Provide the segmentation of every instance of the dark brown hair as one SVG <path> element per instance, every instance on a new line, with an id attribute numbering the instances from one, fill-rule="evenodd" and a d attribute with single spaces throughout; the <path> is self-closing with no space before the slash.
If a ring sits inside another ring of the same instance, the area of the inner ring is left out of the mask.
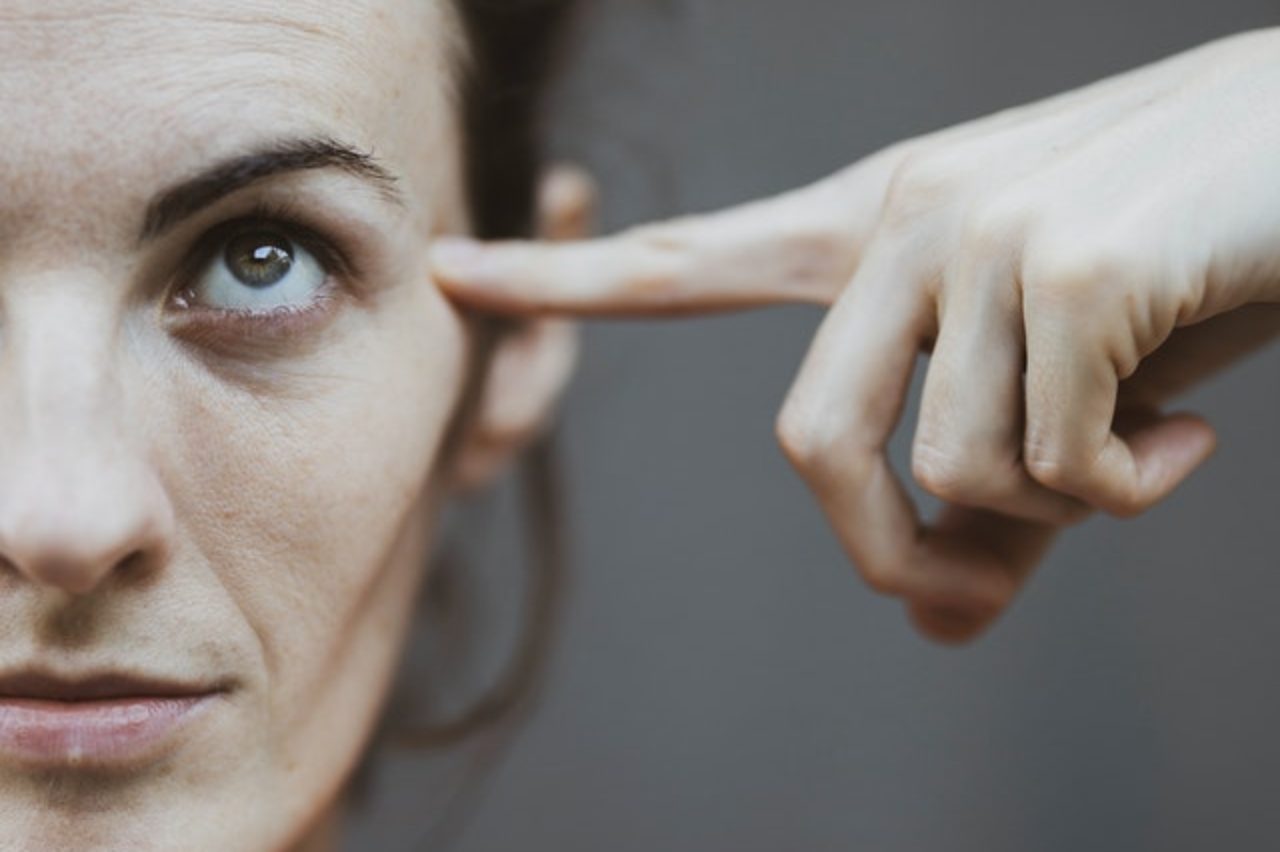
<path id="1" fill-rule="evenodd" d="M 460 90 L 464 144 L 464 165 L 469 206 L 476 235 L 486 238 L 522 236 L 531 231 L 538 176 L 545 158 L 542 134 L 543 101 L 577 0 L 453 0 L 464 28 L 468 56 Z"/>
<path id="2" fill-rule="evenodd" d="M 466 196 L 473 233 L 487 239 L 528 236 L 533 230 L 539 177 L 545 167 L 542 120 L 545 98 L 577 0 L 452 0 L 465 37 L 465 52 L 459 70 L 458 102 Z M 407 721 L 388 708 L 370 747 L 348 786 L 349 798 L 357 804 L 364 798 L 377 750 L 387 743 L 420 748 L 444 746 L 512 718 L 521 706 L 526 706 L 540 681 L 555 622 L 565 559 L 553 441 L 548 435 L 527 452 L 520 472 L 529 563 L 522 640 L 493 687 L 461 713 L 451 718 Z M 496 341 L 514 326 L 495 319 L 474 319 L 472 325 L 471 376 L 454 425 L 467 422 L 479 398 L 481 380 Z M 437 567 L 424 586 L 424 602 L 442 578 Z M 451 441 L 447 440 L 443 458 L 448 458 Z"/>

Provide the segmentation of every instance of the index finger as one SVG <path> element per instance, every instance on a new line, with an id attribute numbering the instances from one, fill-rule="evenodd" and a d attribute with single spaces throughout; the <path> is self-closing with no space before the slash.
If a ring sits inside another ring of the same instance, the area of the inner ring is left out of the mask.
<path id="1" fill-rule="evenodd" d="M 432 269 L 440 285 L 452 297 L 486 310 L 508 313 L 612 316 L 705 313 L 787 302 L 830 304 L 855 270 L 863 238 L 873 224 L 890 173 L 887 164 L 874 158 L 861 167 L 786 194 L 708 214 L 688 216 L 630 229 L 605 238 L 556 244 L 522 241 L 482 243 L 456 237 L 439 238 L 432 250 Z"/>

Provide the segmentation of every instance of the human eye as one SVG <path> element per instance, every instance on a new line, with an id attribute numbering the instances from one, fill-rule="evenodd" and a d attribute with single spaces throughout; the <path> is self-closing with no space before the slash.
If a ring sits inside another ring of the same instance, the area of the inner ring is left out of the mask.
<path id="1" fill-rule="evenodd" d="M 334 279 L 342 265 L 335 249 L 316 233 L 298 224 L 268 215 L 257 215 L 219 225 L 204 237 L 180 277 L 180 285 L 172 292 L 171 307 L 181 322 L 248 337 L 271 336 L 301 330 L 329 313 L 339 288 Z"/>
<path id="2" fill-rule="evenodd" d="M 264 227 L 245 231 L 223 240 L 200 275 L 184 295 L 203 306 L 223 310 L 251 312 L 266 312 L 309 305 L 321 293 L 328 276 L 323 266 L 310 252 L 279 230 Z"/>

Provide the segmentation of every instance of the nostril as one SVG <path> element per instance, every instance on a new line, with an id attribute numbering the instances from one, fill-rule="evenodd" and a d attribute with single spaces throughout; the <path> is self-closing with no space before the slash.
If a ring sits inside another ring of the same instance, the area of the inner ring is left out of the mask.
<path id="1" fill-rule="evenodd" d="M 115 571 L 125 582 L 135 582 L 149 575 L 148 565 L 149 557 L 143 550 L 139 549 L 127 554 L 118 564 Z"/>
<path id="2" fill-rule="evenodd" d="M 173 510 L 160 480 L 140 456 L 72 454 L 69 450 L 59 454 L 27 451 L 24 464 L 7 476 L 0 476 L 0 556 L 8 563 L 3 575 L 15 572 L 25 581 L 78 594 L 88 594 L 102 582 L 139 584 L 168 562 L 174 528 Z"/>
<path id="3" fill-rule="evenodd" d="M 13 576 L 78 595 L 88 594 L 104 582 L 128 584 L 134 586 L 145 582 L 157 566 L 164 562 L 168 551 L 167 543 L 144 518 L 118 517 L 108 524 L 85 521 L 86 513 L 78 513 L 79 522 L 61 517 L 61 523 L 51 523 L 49 517 L 42 518 L 43 524 L 30 517 L 18 525 L 22 533 L 8 536 L 0 548 L 4 576 Z M 95 520 L 104 520 L 100 513 Z"/>

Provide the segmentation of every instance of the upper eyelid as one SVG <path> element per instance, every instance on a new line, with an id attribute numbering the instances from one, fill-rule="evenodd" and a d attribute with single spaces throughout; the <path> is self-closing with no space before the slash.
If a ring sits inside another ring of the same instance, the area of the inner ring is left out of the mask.
<path id="1" fill-rule="evenodd" d="M 353 265 L 342 248 L 334 240 L 310 225 L 296 220 L 286 209 L 273 210 L 256 209 L 246 215 L 236 216 L 215 224 L 196 237 L 187 259 L 179 268 L 179 289 L 204 270 L 228 240 L 240 233 L 251 232 L 255 229 L 279 231 L 286 237 L 297 242 L 314 255 L 328 274 L 347 276 L 353 274 Z"/>
<path id="2" fill-rule="evenodd" d="M 363 197 L 346 192 L 336 185 L 264 184 L 235 194 L 194 216 L 159 241 L 142 266 L 137 297 L 165 313 L 196 283 L 225 241 L 238 230 L 262 226 L 281 233 L 313 253 L 328 276 L 327 286 L 337 295 L 349 296 L 362 305 L 402 279 L 397 251 L 408 222 L 402 217 L 384 218 L 382 211 L 369 206 Z"/>

